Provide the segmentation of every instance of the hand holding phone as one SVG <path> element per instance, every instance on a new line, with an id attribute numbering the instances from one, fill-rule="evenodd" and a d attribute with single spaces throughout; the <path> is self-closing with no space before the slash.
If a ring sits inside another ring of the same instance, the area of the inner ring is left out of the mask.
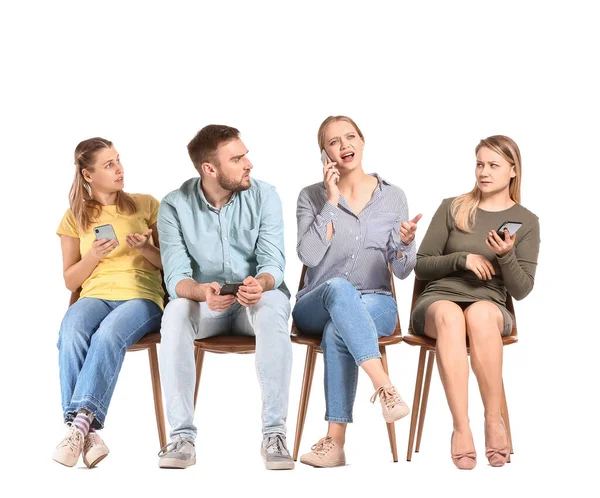
<path id="1" fill-rule="evenodd" d="M 337 186 L 340 176 L 339 170 L 336 167 L 337 163 L 331 161 L 324 148 L 321 153 L 321 159 L 323 163 L 323 180 L 327 193 L 327 197 L 329 202 L 337 207 L 339 200 L 339 190 Z"/>
<path id="2" fill-rule="evenodd" d="M 116 240 L 116 246 L 118 246 L 119 242 L 113 227 L 111 224 L 106 224 L 99 226 L 95 227 L 94 230 L 96 240 L 106 239 L 107 240 Z"/>
<path id="3" fill-rule="evenodd" d="M 516 233 L 522 224 L 521 222 L 514 222 L 506 221 L 495 231 L 490 231 L 486 239 L 486 245 L 498 256 L 502 257 L 509 253 L 513 248 L 516 237 Z"/>
<path id="4" fill-rule="evenodd" d="M 243 284 L 243 282 L 238 282 L 234 283 L 225 283 L 217 294 L 222 296 L 225 295 L 236 295 L 239 289 Z"/>
<path id="5" fill-rule="evenodd" d="M 512 237 L 518 230 L 522 226 L 522 222 L 504 221 L 497 230 L 497 234 L 503 239 L 505 238 L 505 229 L 509 230 L 509 236 Z"/>

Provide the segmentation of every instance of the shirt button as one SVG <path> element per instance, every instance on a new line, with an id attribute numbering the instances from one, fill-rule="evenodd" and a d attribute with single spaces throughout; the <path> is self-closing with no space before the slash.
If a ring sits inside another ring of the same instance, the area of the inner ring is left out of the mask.
<path id="1" fill-rule="evenodd" d="M 355 240 L 358 240 L 359 238 L 359 236 L 357 236 L 356 235 Z"/>
<path id="2" fill-rule="evenodd" d="M 348 272 L 345 272 L 345 276 L 348 276 Z"/>
<path id="3" fill-rule="evenodd" d="M 224 240 L 227 241 L 228 237 L 226 236 L 225 235 Z"/>
<path id="4" fill-rule="evenodd" d="M 354 253 L 353 255 L 352 253 L 351 258 L 354 259 L 355 257 Z"/>

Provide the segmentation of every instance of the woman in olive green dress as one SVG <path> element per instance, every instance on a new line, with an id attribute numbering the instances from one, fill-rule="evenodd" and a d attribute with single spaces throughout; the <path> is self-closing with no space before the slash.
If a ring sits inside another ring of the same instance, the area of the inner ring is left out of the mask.
<path id="1" fill-rule="evenodd" d="M 501 413 L 503 396 L 502 373 L 502 337 L 511 333 L 513 318 L 506 308 L 506 292 L 519 301 L 532 291 L 540 241 L 538 217 L 520 205 L 521 161 L 518 145 L 508 137 L 499 135 L 483 139 L 476 148 L 476 184 L 472 191 L 458 197 L 444 200 L 435 214 L 417 254 L 416 278 L 429 281 L 411 316 L 414 333 L 437 339 L 436 353 L 438 368 L 453 419 L 451 446 L 452 461 L 461 469 L 472 469 L 476 463 L 476 454 L 467 411 L 469 367 L 466 340 L 468 336 L 471 355 L 471 365 L 478 382 L 485 410 L 485 436 L 486 456 L 492 466 L 503 466 L 509 455 L 509 441 Z M 501 237 L 496 232 L 505 221 L 523 223 L 513 235 L 506 229 Z"/>

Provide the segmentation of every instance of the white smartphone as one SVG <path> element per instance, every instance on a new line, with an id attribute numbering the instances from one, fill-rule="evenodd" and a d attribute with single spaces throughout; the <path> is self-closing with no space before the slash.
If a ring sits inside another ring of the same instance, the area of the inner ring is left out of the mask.
<path id="1" fill-rule="evenodd" d="M 96 240 L 104 239 L 111 240 L 116 240 L 118 247 L 119 242 L 113 227 L 111 224 L 107 224 L 98 226 L 93 229 L 95 234 Z"/>
<path id="2" fill-rule="evenodd" d="M 326 149 L 322 149 L 321 154 L 321 160 L 324 166 L 331 162 L 333 162 L 332 161 L 325 150 Z"/>
<path id="3" fill-rule="evenodd" d="M 522 222 L 506 221 L 497 229 L 497 232 L 500 237 L 500 238 L 504 239 L 504 230 L 508 228 L 509 234 L 511 237 L 515 234 L 522 225 Z"/>

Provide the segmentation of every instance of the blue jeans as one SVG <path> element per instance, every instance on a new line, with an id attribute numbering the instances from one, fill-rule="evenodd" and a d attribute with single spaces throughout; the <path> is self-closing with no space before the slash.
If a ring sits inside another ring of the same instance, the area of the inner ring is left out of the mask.
<path id="1" fill-rule="evenodd" d="M 235 302 L 227 310 L 220 312 L 210 310 L 205 302 L 198 302 L 184 298 L 172 299 L 165 309 L 161 331 L 161 346 L 159 356 L 160 373 L 165 397 L 167 416 L 172 429 L 171 438 L 178 436 L 195 439 L 198 430 L 194 424 L 194 393 L 196 381 L 196 370 L 194 360 L 194 340 L 221 335 L 236 334 L 256 337 L 255 364 L 262 395 L 262 426 L 263 434 L 271 433 L 286 434 L 286 423 L 292 362 L 292 350 L 289 325 L 290 305 L 289 299 L 281 290 L 275 289 L 263 293 L 259 303 L 246 308 Z M 242 408 L 240 416 L 246 415 Z"/>
<path id="2" fill-rule="evenodd" d="M 59 355 L 59 369 L 64 421 L 71 421 L 79 410 L 86 409 L 95 416 L 92 426 L 97 429 L 103 428 L 106 414 L 127 349 L 148 333 L 159 329 L 162 312 L 158 304 L 146 299 L 134 299 L 123 301 L 111 301 L 94 298 L 81 298 L 69 308 L 62 322 L 58 341 Z"/>
<path id="3" fill-rule="evenodd" d="M 323 334 L 321 345 L 324 354 L 326 410 L 325 419 L 330 422 L 351 423 L 358 376 L 358 365 L 367 360 L 381 357 L 378 344 L 378 337 L 389 336 L 394 332 L 397 316 L 397 304 L 392 296 L 377 294 L 362 294 L 343 278 L 333 278 L 310 291 L 297 300 L 292 314 L 296 326 L 304 334 Z"/>

